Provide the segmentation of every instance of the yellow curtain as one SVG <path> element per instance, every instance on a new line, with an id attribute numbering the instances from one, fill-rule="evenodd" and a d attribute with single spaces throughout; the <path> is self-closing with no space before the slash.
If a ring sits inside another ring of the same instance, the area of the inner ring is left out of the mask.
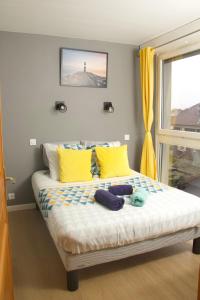
<path id="1" fill-rule="evenodd" d="M 154 56 L 155 50 L 149 47 L 140 50 L 140 67 L 141 87 L 142 95 L 143 111 L 143 115 L 145 131 L 145 137 L 142 152 L 140 171 L 143 174 L 154 179 L 157 179 L 157 174 L 156 161 L 152 138 L 151 131 L 152 124 L 153 120 L 153 101 L 154 79 Z"/>

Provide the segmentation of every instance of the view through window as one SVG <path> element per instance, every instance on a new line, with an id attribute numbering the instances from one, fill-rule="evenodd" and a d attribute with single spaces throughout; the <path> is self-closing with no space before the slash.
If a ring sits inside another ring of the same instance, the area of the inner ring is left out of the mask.
<path id="1" fill-rule="evenodd" d="M 162 93 L 161 128 L 170 130 L 196 132 L 200 134 L 200 51 L 198 51 L 184 55 L 172 58 L 163 61 Z M 187 147 L 172 145 L 167 145 L 163 144 L 162 149 L 162 159 L 167 161 L 167 165 L 165 162 L 165 168 L 168 175 L 168 184 L 175 187 L 179 188 L 200 196 L 200 150 Z"/>
<path id="2" fill-rule="evenodd" d="M 167 176 L 168 176 L 167 180 L 169 185 L 193 194 L 200 196 L 200 150 L 187 147 L 172 145 L 162 144 L 163 157 L 163 161 L 165 160 L 164 164 L 165 164 L 164 172 L 167 172 Z"/>

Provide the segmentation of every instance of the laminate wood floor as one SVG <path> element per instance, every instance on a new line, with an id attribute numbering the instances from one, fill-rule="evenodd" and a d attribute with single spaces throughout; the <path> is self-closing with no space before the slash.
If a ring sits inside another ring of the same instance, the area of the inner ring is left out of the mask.
<path id="1" fill-rule="evenodd" d="M 124 300 L 196 300 L 197 294 L 198 271 L 200 260 L 200 256 L 192 254 L 191 249 L 192 245 L 191 242 L 181 244 L 123 260 L 109 263 L 92 267 L 81 271 L 80 276 L 80 287 L 78 291 L 74 292 L 67 291 L 66 286 L 66 277 L 64 268 L 44 222 L 39 212 L 34 210 L 29 210 L 10 212 L 9 216 L 14 274 L 15 300 Z"/>

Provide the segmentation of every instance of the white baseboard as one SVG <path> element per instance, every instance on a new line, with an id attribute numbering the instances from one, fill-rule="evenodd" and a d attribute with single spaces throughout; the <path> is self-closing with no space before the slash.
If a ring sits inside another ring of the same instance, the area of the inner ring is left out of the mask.
<path id="1" fill-rule="evenodd" d="M 8 212 L 22 210 L 32 209 L 36 208 L 36 204 L 34 203 L 30 203 L 26 204 L 12 205 L 7 206 L 7 208 Z"/>

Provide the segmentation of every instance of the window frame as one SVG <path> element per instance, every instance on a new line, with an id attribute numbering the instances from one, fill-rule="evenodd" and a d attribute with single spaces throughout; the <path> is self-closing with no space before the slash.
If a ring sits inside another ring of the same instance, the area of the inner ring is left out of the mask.
<path id="1" fill-rule="evenodd" d="M 156 154 L 157 160 L 158 176 L 159 180 L 167 184 L 168 184 L 167 180 L 168 176 L 166 175 L 163 178 L 162 174 L 167 174 L 168 174 L 167 163 L 162 166 L 161 149 L 160 145 L 165 144 L 170 145 L 174 145 L 192 148 L 196 149 L 200 149 L 200 132 L 184 131 L 169 129 L 162 128 L 161 124 L 162 112 L 162 106 L 163 84 L 163 60 L 170 59 L 177 56 L 186 54 L 191 52 L 200 50 L 200 43 L 196 43 L 188 46 L 184 46 L 177 48 L 172 47 L 171 51 L 167 51 L 161 50 L 156 52 L 156 100 L 155 123 L 155 138 Z"/>

